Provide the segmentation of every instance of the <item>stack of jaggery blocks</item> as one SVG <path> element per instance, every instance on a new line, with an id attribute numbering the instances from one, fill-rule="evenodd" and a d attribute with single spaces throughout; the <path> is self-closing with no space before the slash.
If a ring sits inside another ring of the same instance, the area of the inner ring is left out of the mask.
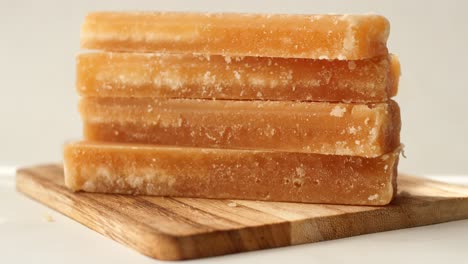
<path id="1" fill-rule="evenodd" d="M 87 15 L 81 30 L 81 48 L 102 51 L 79 54 L 77 58 L 77 90 L 81 97 L 79 106 L 84 128 L 84 141 L 67 143 L 64 152 L 65 182 L 70 189 L 91 192 L 167 196 L 364 205 L 384 205 L 390 203 L 396 192 L 397 167 L 400 151 L 400 114 L 398 104 L 390 99 L 397 93 L 400 70 L 398 58 L 388 53 L 386 44 L 389 33 L 389 22 L 379 15 L 299 15 L 99 12 Z"/>

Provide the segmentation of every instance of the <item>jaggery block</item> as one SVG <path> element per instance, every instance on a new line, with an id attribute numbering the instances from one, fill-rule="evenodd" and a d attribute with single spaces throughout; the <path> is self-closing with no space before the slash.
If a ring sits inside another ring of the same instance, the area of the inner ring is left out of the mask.
<path id="1" fill-rule="evenodd" d="M 361 205 L 384 205 L 390 203 L 396 192 L 396 183 L 399 148 L 391 152 L 375 158 L 268 151 L 172 147 L 162 146 L 88 142 L 67 143 L 64 150 L 65 183 L 71 190 L 78 191 L 109 193 L 229 199 L 243 199 L 258 200 Z"/>
<path id="2" fill-rule="evenodd" d="M 329 15 L 263 14 L 209 13 L 147 12 L 96 12 L 87 15 L 81 29 L 81 47 L 85 49 L 97 49 L 111 51 L 129 51 L 183 53 L 195 53 L 215 55 L 300 58 L 323 59 L 356 60 L 388 54 L 386 44 L 389 33 L 389 23 L 384 17 L 377 15 Z"/>
<path id="3" fill-rule="evenodd" d="M 76 88 L 81 96 L 116 97 L 138 97 L 224 99 L 249 100 L 281 100 L 363 102 L 382 102 L 397 94 L 400 66 L 397 56 L 388 55 L 356 61 L 294 59 L 255 57 L 246 57 L 206 56 L 187 54 L 101 53 L 80 54 L 77 58 L 77 81 Z"/>
<path id="4" fill-rule="evenodd" d="M 353 155 L 367 157 L 376 157 L 391 151 L 400 145 L 399 135 L 400 129 L 400 115 L 398 105 L 393 101 L 375 104 L 354 104 L 319 102 L 261 101 L 242 101 L 187 99 L 116 98 L 87 97 L 81 99 L 80 110 L 84 123 L 84 135 L 87 140 L 144 143 L 183 146 L 246 149 L 259 149 L 339 155 Z"/>

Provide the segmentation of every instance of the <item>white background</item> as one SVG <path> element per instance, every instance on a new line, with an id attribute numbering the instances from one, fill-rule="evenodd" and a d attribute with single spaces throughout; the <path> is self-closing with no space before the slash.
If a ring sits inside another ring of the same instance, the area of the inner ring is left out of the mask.
<path id="1" fill-rule="evenodd" d="M 360 1 L 341 0 L 303 1 L 216 1 L 134 1 L 54 1 L 50 0 L 34 1 L 17 0 L 11 1 L 1 0 L 0 8 L 0 165 L 23 165 L 61 160 L 61 146 L 65 140 L 80 138 L 81 126 L 76 108 L 77 100 L 74 90 L 75 73 L 74 58 L 79 51 L 79 28 L 86 12 L 98 10 L 159 10 L 294 13 L 377 13 L 385 15 L 390 21 L 392 26 L 389 44 L 390 51 L 400 56 L 403 73 L 397 101 L 401 104 L 403 119 L 402 139 L 406 146 L 407 159 L 401 161 L 401 171 L 419 174 L 468 174 L 467 136 L 468 132 L 468 89 L 467 85 L 468 71 L 468 1 L 425 1 L 421 0 L 379 1 L 372 0 Z"/>

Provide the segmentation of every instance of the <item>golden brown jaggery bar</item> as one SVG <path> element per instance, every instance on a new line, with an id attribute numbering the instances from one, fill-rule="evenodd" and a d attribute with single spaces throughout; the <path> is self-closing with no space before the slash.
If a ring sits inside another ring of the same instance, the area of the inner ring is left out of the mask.
<path id="1" fill-rule="evenodd" d="M 275 57 L 325 59 L 356 60 L 388 54 L 386 44 L 389 33 L 389 23 L 384 17 L 377 15 L 312 15 L 209 13 L 144 12 L 143 12 L 96 12 L 87 15 L 81 29 L 81 47 L 85 49 L 97 49 L 111 51 L 131 51 L 154 52 L 183 53 L 197 53 L 215 55 Z"/>
<path id="2" fill-rule="evenodd" d="M 318 102 L 256 101 L 204 100 L 194 99 L 110 98 L 88 97 L 81 99 L 80 110 L 84 123 L 84 135 L 87 140 L 143 143 L 197 147 L 231 148 L 238 149 L 259 149 L 340 155 L 352 155 L 368 157 L 376 157 L 391 151 L 399 146 L 400 118 L 398 105 L 393 101 L 371 105 Z"/>
<path id="3" fill-rule="evenodd" d="M 168 196 L 277 201 L 362 205 L 385 205 L 391 201 L 396 191 L 396 180 L 399 149 L 375 158 L 267 151 L 194 148 L 91 142 L 68 143 L 64 149 L 65 184 L 74 191 L 81 190 L 91 192 Z"/>
<path id="4" fill-rule="evenodd" d="M 286 100 L 317 101 L 359 102 L 382 102 L 397 94 L 400 66 L 397 56 L 388 55 L 357 61 L 323 60 L 247 57 L 206 56 L 186 54 L 101 53 L 80 54 L 77 58 L 77 82 L 76 87 L 80 95 L 106 97 L 138 97 L 224 99 L 249 100 Z"/>

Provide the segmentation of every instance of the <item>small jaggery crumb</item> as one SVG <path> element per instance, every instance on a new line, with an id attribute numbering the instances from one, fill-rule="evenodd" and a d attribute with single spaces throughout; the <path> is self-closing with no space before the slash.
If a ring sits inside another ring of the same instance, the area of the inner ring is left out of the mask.
<path id="1" fill-rule="evenodd" d="M 237 203 L 233 202 L 231 202 L 227 204 L 229 205 L 227 206 L 232 207 L 237 207 Z"/>

